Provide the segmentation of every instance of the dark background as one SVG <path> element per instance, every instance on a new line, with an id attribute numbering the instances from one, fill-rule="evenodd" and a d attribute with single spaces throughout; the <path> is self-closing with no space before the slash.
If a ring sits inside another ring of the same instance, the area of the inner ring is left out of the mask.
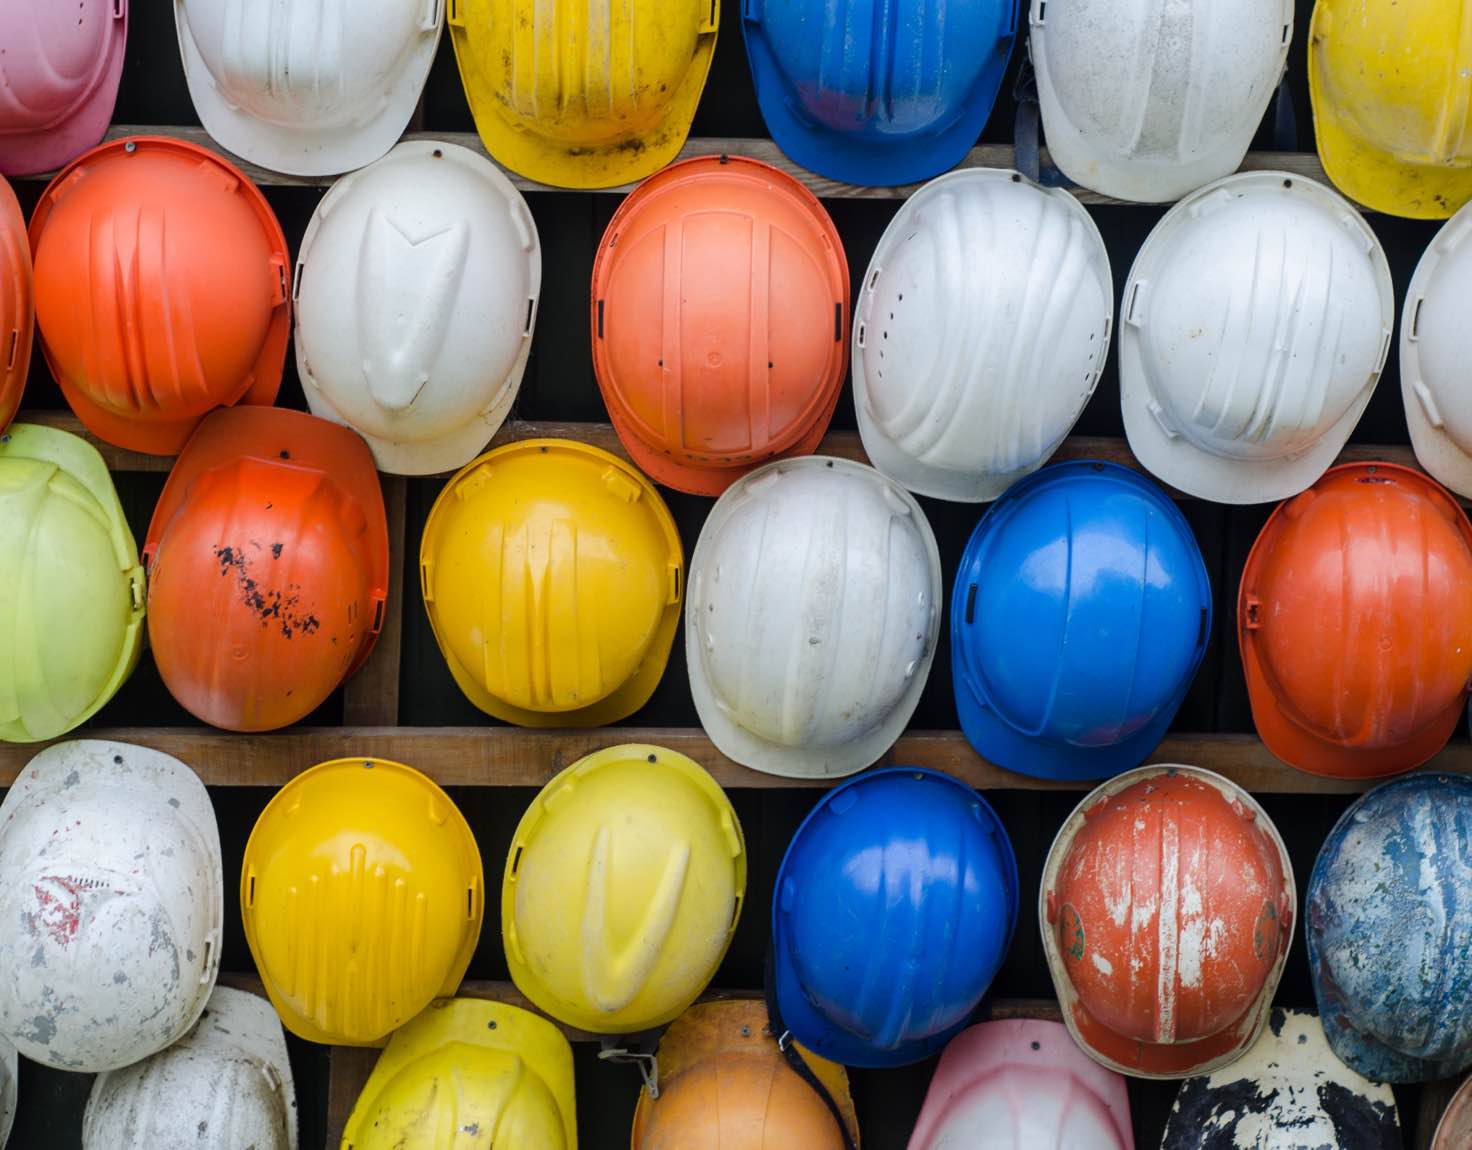
<path id="1" fill-rule="evenodd" d="M 616 193 L 528 193 L 543 247 L 544 279 L 532 355 L 514 415 L 530 420 L 607 420 L 590 365 L 588 287 L 596 245 L 620 198 Z M 1252 732 L 1234 633 L 1234 598 L 1242 563 L 1271 507 L 1231 508 L 1187 500 L 1182 506 L 1204 554 L 1215 592 L 1213 635 L 1204 663 L 1172 729 L 1190 732 Z M 713 984 L 721 989 L 759 987 L 774 875 L 788 841 L 819 790 L 732 791 L 750 849 L 748 900 L 734 943 Z M 998 998 L 1053 998 L 1033 911 L 1042 860 L 1078 794 L 1001 790 L 987 793 L 1009 830 L 1020 864 L 1023 915 L 1007 962 L 992 988 Z M 127 59 L 115 124 L 197 125 L 181 67 L 170 4 L 132 3 Z M 406 595 L 399 722 L 407 726 L 494 725 L 457 690 L 430 634 L 411 560 L 410 570 L 394 572 L 394 593 Z M 487 871 L 486 925 L 468 979 L 507 979 L 498 928 L 500 872 L 512 831 L 534 792 L 525 788 L 451 788 L 477 836 Z M 712 73 L 692 131 L 694 136 L 762 137 L 766 134 L 749 80 L 736 0 L 727 0 Z M 90 1077 L 53 1071 L 22 1061 L 20 1109 L 11 1147 L 76 1147 Z M 639 1080 L 633 1069 L 597 1063 L 593 1047 L 578 1045 L 579 1144 L 586 1150 L 626 1147 Z M 903 1150 L 934 1065 L 927 1063 L 895 1071 L 851 1073 L 865 1147 L 875 1150 Z M 232 892 L 247 835 L 272 792 L 264 788 L 211 788 L 225 853 L 228 918 L 222 970 L 253 972 Z M 1288 842 L 1301 895 L 1318 846 L 1349 798 L 1268 794 L 1260 799 Z M 94 723 L 106 727 L 199 725 L 165 691 L 147 652 L 136 673 Z M 845 244 L 855 294 L 878 239 L 900 199 L 826 201 Z M 1109 249 L 1118 296 L 1136 251 L 1165 208 L 1142 206 L 1090 206 Z M 474 131 L 446 32 L 424 98 L 425 131 Z M 327 1050 L 291 1039 L 305 1150 L 324 1142 Z M 626 721 L 629 726 L 699 726 L 687 685 L 682 639 L 677 638 L 665 678 L 646 708 Z M 1352 441 L 1407 444 L 1394 344 L 1383 377 Z M 1401 301 L 1413 268 L 1438 225 L 1373 215 L 1367 217 L 1384 244 Z M 922 500 L 939 541 L 947 588 L 981 507 Z M 918 729 L 956 728 L 945 628 L 934 669 L 911 726 Z M 1129 1085 L 1140 1150 L 1157 1146 L 1176 1085 L 1133 1080 Z M 1289 74 L 1302 152 L 1314 148 L 1304 61 L 1311 2 L 1300 0 Z M 1109 364 L 1076 434 L 1121 437 L 1116 358 L 1112 347 Z M 265 188 L 294 254 L 321 189 Z M 160 474 L 119 474 L 116 482 L 139 543 L 165 477 Z M 1279 1005 L 1311 1008 L 1313 999 L 1299 931 L 1277 998 Z M 712 501 L 665 490 L 689 556 Z M 1011 84 L 1024 50 L 1020 37 L 1002 93 L 982 140 L 1009 142 L 1015 111 Z M 408 539 L 412 556 L 441 479 L 409 482 Z M 33 411 L 65 408 L 37 347 L 25 406 Z M 279 404 L 305 409 L 291 352 Z M 1420 1088 L 1397 1090 L 1409 1146 Z M 309 721 L 309 726 L 341 722 L 341 696 L 334 696 Z M 832 423 L 836 429 L 856 426 L 848 388 Z M 28 215 L 44 184 L 20 181 L 16 190 Z M 1272 146 L 1264 130 L 1256 147 Z"/>

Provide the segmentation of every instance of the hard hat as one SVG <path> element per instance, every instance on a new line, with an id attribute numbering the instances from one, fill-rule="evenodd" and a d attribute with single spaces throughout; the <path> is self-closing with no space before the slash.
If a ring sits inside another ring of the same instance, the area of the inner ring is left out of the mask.
<path id="1" fill-rule="evenodd" d="M 895 742 L 913 714 L 930 672 L 940 628 L 941 570 L 936 542 L 922 508 L 906 491 L 870 468 L 845 460 L 814 457 L 772 463 L 739 481 L 720 498 L 704 523 L 692 560 L 686 620 L 686 649 L 691 692 L 702 726 L 721 752 L 741 764 L 776 775 L 817 779 L 852 774 L 872 764 Z"/>
<path id="2" fill-rule="evenodd" d="M 9 926 L 0 935 L 0 968 L 8 973 L 0 989 L 0 1031 L 26 1058 L 67 1071 L 96 1072 L 128 1066 L 176 1042 L 196 1023 L 215 984 L 224 919 L 221 848 L 214 814 L 206 789 L 191 769 L 172 757 L 146 748 L 99 739 L 57 743 L 37 753 L 0 802 L 0 917 Z"/>
<path id="3" fill-rule="evenodd" d="M 1072 194 L 1033 185 L 1014 172 L 967 168 L 935 179 L 906 201 L 881 238 L 865 277 L 853 339 L 853 379 L 858 428 L 873 466 L 911 491 L 939 498 L 969 502 L 995 499 L 1013 482 L 1040 467 L 1066 437 L 1094 390 L 1107 356 L 1114 302 L 1108 255 L 1096 226 Z"/>
<path id="4" fill-rule="evenodd" d="M 1469 206 L 1444 225 L 1422 255 L 1407 292 L 1400 330 L 1400 360 L 1402 395 L 1411 440 L 1418 463 L 1436 479 L 1463 496 L 1472 496 L 1472 397 L 1463 385 L 1466 364 L 1472 360 L 1472 330 L 1464 321 L 1463 310 L 1472 293 L 1472 210 Z"/>
<path id="5" fill-rule="evenodd" d="M 91 433 L 112 444 L 150 454 L 177 455 L 202 416 L 219 406 L 272 404 L 280 385 L 289 330 L 288 257 L 284 236 L 264 196 L 238 169 L 206 149 L 173 139 L 134 136 L 92 149 L 63 171 L 46 189 L 31 218 L 29 236 L 34 262 L 36 314 L 44 355 L 69 404 Z"/>
<path id="6" fill-rule="evenodd" d="M 480 452 L 500 427 L 518 393 L 531 345 L 541 278 L 541 252 L 535 224 L 520 194 L 491 162 L 464 147 L 428 140 L 400 144 L 384 159 L 339 181 L 319 204 L 302 241 L 295 277 L 296 357 L 303 388 L 312 413 L 352 427 L 366 438 L 381 471 L 414 476 L 458 469 Z"/>
<path id="7" fill-rule="evenodd" d="M 18 1102 L 18 1059 L 15 1047 L 7 1040 L 0 1036 L 0 1149 L 6 1145 L 11 1132 Z"/>
<path id="8" fill-rule="evenodd" d="M 281 1024 L 268 1002 L 253 993 L 217 986 L 195 1027 L 171 1047 L 126 1068 L 101 1074 L 94 1082 L 83 1117 L 82 1150 L 194 1150 L 206 1146 L 229 1150 L 296 1150 L 298 1117 L 293 1077 Z"/>
<path id="9" fill-rule="evenodd" d="M 0 175 L 33 175 L 63 166 L 102 139 L 112 117 L 123 66 L 128 20 L 128 0 L 78 0 L 62 5 L 53 0 L 0 0 L 0 43 L 8 48 L 0 68 Z"/>
<path id="10" fill-rule="evenodd" d="M 1465 709 L 1472 672 L 1472 523 L 1447 491 L 1412 469 L 1382 463 L 1345 465 L 1332 470 L 1309 491 L 1278 506 L 1248 556 L 1239 591 L 1237 613 L 1238 636 L 1254 724 L 1272 754 L 1302 771 L 1342 778 L 1374 778 L 1406 771 L 1432 758 L 1446 743 Z"/>
<path id="11" fill-rule="evenodd" d="M 1200 665 L 1211 630 L 1212 596 L 1205 564 L 1188 522 L 1162 490 L 1133 470 L 1097 460 L 1051 466 L 1013 486 L 978 523 L 962 557 L 951 601 L 951 651 L 956 704 L 962 728 L 977 753 L 1008 770 L 1041 778 L 1098 779 L 1139 765 L 1163 738 Z"/>
<path id="12" fill-rule="evenodd" d="M 1452 1077 L 1472 1066 L 1472 926 L 1461 910 L 1472 877 L 1472 781 L 1461 776 L 1418 774 L 1383 785 L 1361 797 L 1341 816 L 1321 848 L 1310 876 L 1305 909 L 1305 932 L 1310 973 L 1324 1029 L 1335 1054 L 1351 1068 L 1376 1082 L 1411 1083 Z"/>
<path id="13" fill-rule="evenodd" d="M 1345 194 L 1372 209 L 1408 218 L 1445 219 L 1472 198 L 1472 136 L 1469 132 L 1468 76 L 1472 74 L 1472 42 L 1464 31 L 1469 14 L 1466 0 L 1420 0 L 1410 7 L 1386 0 L 1317 0 L 1309 29 L 1308 74 L 1318 152 L 1327 175 Z"/>
<path id="14" fill-rule="evenodd" d="M 443 19 L 441 0 L 357 0 L 351 6 L 341 0 L 275 0 L 267 4 L 236 0 L 175 0 L 174 8 L 184 70 L 194 108 L 207 132 L 228 150 L 250 162 L 277 172 L 313 176 L 348 172 L 381 158 L 404 132 L 417 105 L 439 42 Z"/>
<path id="15" fill-rule="evenodd" d="M 1015 856 L 1004 826 L 984 799 L 970 787 L 940 772 L 909 767 L 868 772 L 827 793 L 799 827 L 778 870 L 773 899 L 772 945 L 776 1012 L 791 1037 L 818 1055 L 849 1066 L 884 1068 L 916 1063 L 937 1053 L 968 1021 L 1007 955 L 1018 916 L 1018 882 Z"/>
<path id="16" fill-rule="evenodd" d="M 1458 1089 L 1443 1114 L 1435 1130 L 1429 1150 L 1463 1150 L 1472 1143 L 1472 1077 L 1468 1077 Z"/>
<path id="17" fill-rule="evenodd" d="M 632 1123 L 631 1150 L 845 1150 L 844 1136 L 822 1098 L 788 1066 L 770 1030 L 762 1002 L 733 1000 L 697 1004 L 675 1019 L 660 1041 L 657 1060 L 657 1098 L 642 1088 Z M 856 1147 L 858 1126 L 844 1067 L 806 1055 L 806 1062 L 840 1110 Z"/>
<path id="18" fill-rule="evenodd" d="M 1238 169 L 1283 74 L 1294 23 L 1294 0 L 1210 0 L 1162 8 L 1142 0 L 1030 0 L 1029 54 L 1035 69 L 1041 117 L 1053 163 L 1073 182 L 1111 197 L 1138 202 L 1170 202 Z"/>
<path id="19" fill-rule="evenodd" d="M 355 433 L 306 414 L 277 408 L 222 408 L 204 419 L 171 472 L 149 526 L 143 559 L 149 570 L 149 637 L 159 672 L 172 695 L 195 716 L 224 729 L 248 731 L 276 730 L 306 717 L 367 659 L 377 639 L 388 588 L 389 564 L 385 505 L 368 448 Z"/>
<path id="20" fill-rule="evenodd" d="M 531 727 L 587 727 L 613 724 L 642 708 L 662 677 L 679 618 L 684 576 L 683 549 L 672 515 L 652 485 L 635 468 L 596 448 L 564 439 L 525 440 L 492 451 L 471 462 L 444 487 L 425 524 L 420 553 L 422 597 L 436 638 L 458 686 L 478 708 L 503 721 Z"/>
<path id="21" fill-rule="evenodd" d="M 856 185 L 898 185 L 922 182 L 957 165 L 978 140 L 999 92 L 1015 37 L 1017 0 L 962 0 L 961 4 L 926 0 L 903 7 L 855 0 L 746 0 L 742 9 L 745 43 L 758 102 L 771 137 L 792 161 L 825 177 Z"/>
<path id="22" fill-rule="evenodd" d="M 647 181 L 625 199 L 609 224 L 596 255 L 592 283 L 592 342 L 595 373 L 614 427 L 634 462 L 657 482 L 687 493 L 716 496 L 753 468 L 775 458 L 812 454 L 820 442 L 836 407 L 847 367 L 849 273 L 841 239 L 825 209 L 801 183 L 770 165 L 739 157 L 708 157 L 675 164 Z"/>
<path id="23" fill-rule="evenodd" d="M 558 187 L 601 188 L 636 182 L 669 164 L 684 145 L 705 83 L 716 43 L 720 0 L 607 0 L 594 6 L 557 0 L 451 0 L 448 22 L 463 85 L 483 144 L 498 163 L 531 180 Z"/>
<path id="24" fill-rule="evenodd" d="M 947 1045 L 937 1065 L 918 1122 L 908 1142 L 909 1150 L 1135 1150 L 1125 1079 L 1084 1056 L 1061 1023 L 1018 1019 L 984 1023 L 962 1031 Z"/>
<path id="25" fill-rule="evenodd" d="M 483 871 L 474 836 L 459 809 L 435 783 L 412 768 L 384 760 L 361 758 L 322 763 L 295 777 L 273 797 L 256 823 L 245 850 L 241 879 L 241 904 L 246 938 L 268 996 L 290 1032 L 310 1042 L 369 1046 L 419 1013 L 435 998 L 455 993 L 479 939 L 483 912 Z"/>
<path id="26" fill-rule="evenodd" d="M 557 1026 L 525 1010 L 497 1002 L 457 998 L 437 1001 L 393 1034 L 356 1102 L 343 1132 L 342 1150 L 436 1150 L 456 1146 L 513 1150 L 573 1150 L 577 1147 L 573 1052 Z"/>
<path id="27" fill-rule="evenodd" d="M 502 887 L 502 931 L 510 973 L 519 990 L 541 1010 L 564 1023 L 599 1034 L 628 1034 L 653 1029 L 675 1018 L 704 990 L 725 955 L 739 918 L 746 884 L 746 854 L 740 823 L 725 793 L 698 763 L 666 748 L 633 744 L 599 750 L 566 768 L 545 786 L 522 817 L 511 846 Z"/>
<path id="28" fill-rule="evenodd" d="M 0 741 L 25 743 L 57 738 L 100 711 L 131 674 L 138 658 L 144 625 L 145 583 L 134 540 L 103 458 L 87 441 L 56 429 L 15 422 L 0 439 L 0 652 Z"/>
<path id="29" fill-rule="evenodd" d="M 1268 815 L 1247 792 L 1212 772 L 1180 765 L 1157 765 L 1131 770 L 1101 785 L 1077 806 L 1057 835 L 1044 866 L 1038 913 L 1048 964 L 1068 1028 L 1086 1053 L 1109 1068 L 1139 1078 L 1170 1079 L 1202 1075 L 1232 1062 L 1249 1049 L 1263 1027 L 1287 956 L 1296 908 L 1294 877 L 1284 845 Z"/>
<path id="30" fill-rule="evenodd" d="M 1317 1016 L 1311 1012 L 1273 1009 L 1266 1028 L 1249 1051 L 1226 1068 L 1182 1082 L 1167 1123 L 1161 1150 L 1210 1150 L 1213 1146 L 1248 1150 L 1304 1150 L 1305 1146 L 1339 1150 L 1401 1150 L 1403 1143 L 1394 1094 L 1389 1086 L 1373 1084 L 1340 1062 L 1330 1050 Z"/>
<path id="31" fill-rule="evenodd" d="M 1123 416 L 1130 447 L 1143 465 L 1164 482 L 1199 498 L 1234 504 L 1265 502 L 1297 494 L 1315 481 L 1338 455 L 1373 393 L 1390 344 L 1394 305 L 1392 281 L 1380 242 L 1358 212 L 1322 184 L 1281 172 L 1250 172 L 1228 177 L 1184 198 L 1157 223 L 1135 260 L 1122 300 L 1120 375 Z"/>
<path id="32" fill-rule="evenodd" d="M 25 221 L 14 192 L 7 181 L 0 177 L 0 435 L 9 426 L 19 406 L 27 381 L 30 363 L 34 323 L 34 306 L 31 259 Z"/>

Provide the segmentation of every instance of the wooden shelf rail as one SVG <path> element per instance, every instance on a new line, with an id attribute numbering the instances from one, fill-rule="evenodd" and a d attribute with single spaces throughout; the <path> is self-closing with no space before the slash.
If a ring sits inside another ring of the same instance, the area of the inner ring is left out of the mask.
<path id="1" fill-rule="evenodd" d="M 766 162 L 795 177 L 821 199 L 907 199 L 920 185 L 869 187 L 852 185 L 822 177 L 790 161 L 771 140 L 750 138 L 689 138 L 679 154 L 678 159 L 725 155 L 748 157 Z M 229 159 L 259 185 L 267 187 L 326 187 L 336 182 L 338 176 L 294 176 L 271 171 L 238 158 L 217 144 L 202 128 L 190 126 L 115 125 L 106 133 L 109 140 L 133 136 L 161 136 L 185 141 L 209 149 Z M 1241 171 L 1268 170 L 1328 182 L 1316 153 L 1293 152 L 1251 152 L 1245 157 Z M 972 149 L 956 168 L 1013 168 L 1016 160 L 1011 144 L 984 144 Z M 404 135 L 405 140 L 425 139 L 459 145 L 490 158 L 475 133 L 410 131 Z M 633 184 L 604 189 L 564 189 L 538 183 L 506 170 L 510 182 L 523 191 L 561 193 L 593 190 L 623 195 L 634 188 Z M 1078 187 L 1067 188 L 1084 204 L 1126 204 L 1130 203 Z M 55 172 L 22 179 L 47 182 Z M 1132 205 L 1158 208 L 1163 205 Z"/>

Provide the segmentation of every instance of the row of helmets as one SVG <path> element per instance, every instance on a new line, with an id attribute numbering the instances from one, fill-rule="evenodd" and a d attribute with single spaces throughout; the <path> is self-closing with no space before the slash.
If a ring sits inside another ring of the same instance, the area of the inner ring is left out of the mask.
<path id="1" fill-rule="evenodd" d="M 957 501 L 987 501 L 1049 459 L 1094 394 L 1115 328 L 1110 260 L 1095 224 L 1073 196 L 997 169 L 969 169 L 937 178 L 909 198 L 884 233 L 863 279 L 851 326 L 848 268 L 839 234 L 821 205 L 797 180 L 753 159 L 711 157 L 678 163 L 641 184 L 611 219 L 595 258 L 589 307 L 593 369 L 615 429 L 634 462 L 660 484 L 715 496 L 762 462 L 815 451 L 836 408 L 851 358 L 860 436 L 877 469 L 917 493 Z M 12 196 L 0 196 L 0 334 L 9 331 L 0 420 L 14 415 L 26 377 L 33 319 L 46 360 L 73 410 L 100 439 L 140 452 L 177 454 L 203 415 L 220 406 L 272 404 L 281 383 L 294 307 L 296 361 L 311 411 L 364 435 L 380 471 L 416 475 L 453 471 L 475 458 L 509 414 L 529 357 L 543 273 L 537 229 L 522 197 L 485 157 L 445 142 L 413 141 L 337 183 L 315 209 L 293 271 L 282 231 L 261 193 L 228 161 L 184 142 L 135 136 L 86 152 L 47 187 L 26 230 Z M 1383 249 L 1358 212 L 1325 186 L 1280 172 L 1231 175 L 1184 198 L 1149 233 L 1126 282 L 1118 329 L 1122 411 L 1131 449 L 1157 478 L 1194 496 L 1226 503 L 1272 502 L 1305 490 L 1340 452 L 1372 395 L 1391 343 L 1395 295 Z M 1446 223 L 1421 260 L 1403 307 L 1400 355 L 1405 410 L 1417 456 L 1435 477 L 1472 496 L 1472 409 L 1458 375 L 1470 341 L 1458 307 L 1472 277 L 1472 206 Z"/>
<path id="2" fill-rule="evenodd" d="M 384 156 L 411 120 L 447 22 L 471 112 L 486 148 L 505 167 L 537 182 L 571 187 L 608 187 L 641 180 L 673 160 L 686 140 L 711 65 L 720 17 L 719 0 L 620 0 L 598 7 L 538 0 L 378 0 L 352 20 L 344 3 L 237 4 L 231 0 L 174 0 L 185 77 L 200 121 L 222 146 L 251 162 L 286 173 L 318 175 L 348 172 Z M 1214 0 L 1160 12 L 1139 0 L 1028 0 L 1029 68 L 1052 159 L 1076 183 L 1127 200 L 1167 202 L 1237 170 L 1284 72 L 1294 23 L 1294 0 Z M 962 4 L 745 0 L 738 10 L 757 98 L 773 140 L 794 160 L 822 176 L 863 185 L 918 183 L 956 166 L 976 142 L 1000 91 L 1019 23 L 1018 0 L 970 0 Z M 1468 50 L 1455 32 L 1468 0 L 1431 0 L 1406 11 L 1393 0 L 1317 0 L 1310 29 L 1308 71 L 1320 155 L 1334 183 L 1366 206 L 1404 216 L 1445 219 L 1472 197 L 1467 104 L 1460 87 Z M 127 0 L 86 0 L 63 14 L 46 0 L 8 0 L 0 9 L 0 40 L 13 47 L 5 66 L 7 109 L 0 133 L 0 173 L 25 175 L 61 166 L 102 138 L 116 98 L 126 37 Z"/>
<path id="3" fill-rule="evenodd" d="M 747 1087 L 765 1101 L 783 1095 L 833 1147 L 857 1145 L 841 1066 L 890 1069 L 946 1052 L 913 1148 L 970 1147 L 998 1117 L 959 1080 L 986 1041 L 966 1029 L 1007 954 L 1022 910 L 1017 865 L 1005 826 L 980 794 L 948 775 L 910 767 L 869 772 L 827 793 L 799 827 L 775 876 L 765 1007 L 686 1015 L 721 963 L 740 917 L 748 880 L 743 830 L 725 793 L 696 762 L 659 746 L 621 745 L 595 752 L 554 776 L 523 815 L 508 849 L 501 888 L 501 937 L 516 988 L 555 1022 L 608 1037 L 607 1050 L 641 1064 L 647 1085 L 633 1145 L 658 1150 L 716 1144 L 690 1128 L 736 1118 L 709 1095 L 742 1085 L 721 1074 L 682 1104 L 679 1084 L 709 1046 L 758 1059 Z M 1129 1147 L 1128 1114 L 1114 1111 L 1114 1140 L 1071 1141 L 1123 1100 L 1122 1076 L 1199 1081 L 1182 1094 L 1183 1140 L 1233 1075 L 1302 1072 L 1342 1087 L 1395 1129 L 1390 1094 L 1367 1083 L 1414 1083 L 1456 1075 L 1472 1065 L 1472 1023 L 1462 1008 L 1472 979 L 1472 951 L 1456 908 L 1472 846 L 1472 780 L 1423 774 L 1383 785 L 1351 805 L 1321 847 L 1302 915 L 1320 1021 L 1272 1019 L 1272 1042 L 1315 1046 L 1281 1060 L 1259 1049 L 1299 912 L 1293 870 L 1274 824 L 1250 795 L 1224 778 L 1191 766 L 1138 767 L 1094 790 L 1063 824 L 1044 865 L 1035 913 L 1072 1050 L 1061 1027 L 1033 1063 L 1054 1063 L 1104 1100 L 1039 1116 L 1035 1133 L 982 1146 Z M 55 744 L 31 759 L 0 806 L 0 916 L 17 927 L 0 938 L 0 1034 L 12 1083 L 15 1052 L 57 1069 L 99 1074 L 88 1110 L 89 1147 L 144 1146 L 151 1122 L 191 1130 L 190 1110 L 257 1135 L 260 1148 L 293 1146 L 295 1111 L 279 1025 L 247 997 L 216 988 L 226 901 L 219 835 L 207 791 L 186 764 L 146 747 L 90 740 Z M 393 1036 L 349 1123 L 345 1146 L 414 1146 L 450 1119 L 519 1135 L 510 1148 L 575 1147 L 570 1053 L 554 1026 L 509 1006 L 439 1001 L 455 996 L 480 937 L 486 897 L 481 857 L 472 830 L 450 797 L 417 770 L 380 759 L 342 759 L 296 776 L 265 807 L 246 845 L 237 892 L 246 939 L 269 1001 L 287 1030 L 310 1042 L 373 1047 Z M 654 1060 L 641 1039 L 682 1017 Z M 163 1088 L 195 1081 L 161 1106 Z M 132 1125 L 134 1141 L 108 1141 Z"/>

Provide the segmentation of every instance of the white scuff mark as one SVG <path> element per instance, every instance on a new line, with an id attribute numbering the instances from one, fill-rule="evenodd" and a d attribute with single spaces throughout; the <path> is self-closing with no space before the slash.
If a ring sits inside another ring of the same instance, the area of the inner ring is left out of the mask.
<path id="1" fill-rule="evenodd" d="M 1102 974 L 1106 976 L 1112 976 L 1113 972 L 1113 966 L 1111 962 L 1095 950 L 1091 956 L 1094 967 Z"/>

